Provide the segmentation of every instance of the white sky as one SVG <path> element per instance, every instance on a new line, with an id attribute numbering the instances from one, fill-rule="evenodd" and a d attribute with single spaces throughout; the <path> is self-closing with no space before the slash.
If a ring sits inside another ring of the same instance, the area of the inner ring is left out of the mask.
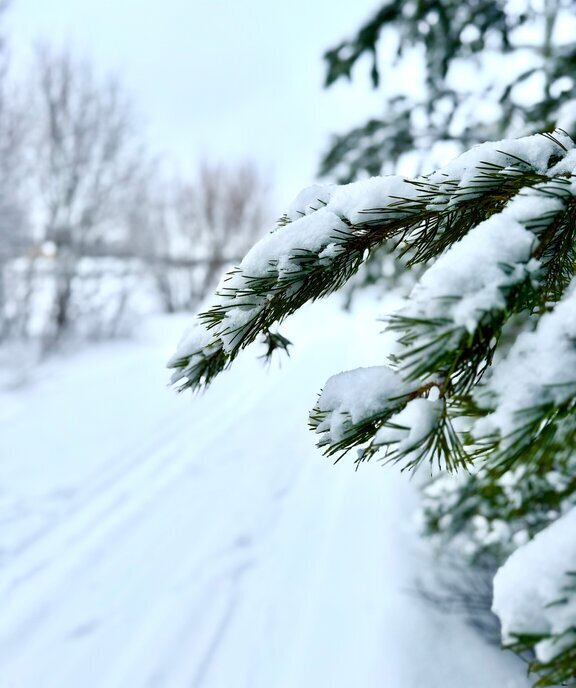
<path id="1" fill-rule="evenodd" d="M 166 151 L 183 171 L 193 171 L 199 159 L 253 159 L 272 175 L 276 192 L 276 215 L 282 212 L 295 194 L 312 181 L 322 152 L 327 146 L 330 132 L 339 132 L 379 111 L 380 96 L 368 87 L 367 68 L 358 70 L 354 85 L 341 84 L 326 92 L 321 88 L 324 72 L 322 53 L 353 32 L 378 6 L 378 0 L 356 0 L 352 3 L 329 0 L 295 0 L 291 2 L 203 0 L 13 0 L 8 17 L 8 38 L 16 61 L 24 60 L 30 45 L 39 38 L 69 45 L 103 69 L 116 72 L 133 97 L 154 150 Z"/>

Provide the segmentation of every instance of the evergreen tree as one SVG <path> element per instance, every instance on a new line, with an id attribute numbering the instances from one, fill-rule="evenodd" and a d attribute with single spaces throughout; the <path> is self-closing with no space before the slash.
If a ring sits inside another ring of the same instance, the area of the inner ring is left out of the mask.
<path id="1" fill-rule="evenodd" d="M 382 111 L 347 132 L 333 136 L 320 164 L 319 176 L 344 183 L 357 180 L 368 175 L 397 172 L 414 174 L 433 169 L 475 144 L 496 139 L 521 136 L 562 126 L 570 135 L 576 134 L 576 83 L 572 77 L 576 63 L 576 21 L 572 0 L 520 0 L 514 3 L 497 0 L 476 0 L 467 4 L 451 0 L 385 0 L 370 18 L 350 37 L 325 52 L 325 87 L 360 77 L 369 62 L 371 84 L 382 93 Z M 392 260 L 385 246 L 374 253 L 348 287 L 349 303 L 359 288 L 375 283 L 383 291 L 400 286 L 407 292 L 417 276 L 415 271 L 406 272 L 397 257 Z"/>
<path id="2" fill-rule="evenodd" d="M 387 0 L 356 33 L 325 53 L 327 87 L 362 73 L 362 60 L 371 62 L 372 85 L 383 93 L 382 114 L 334 138 L 322 161 L 320 174 L 348 182 L 367 174 L 393 171 L 400 162 L 402 169 L 430 168 L 450 154 L 485 140 L 549 130 L 556 123 L 575 134 L 576 90 L 572 76 L 576 57 L 574 4 L 568 0 L 547 0 L 537 4 L 526 0 L 516 3 L 489 0 L 463 4 L 448 0 L 395 2 Z M 424 533 L 437 543 L 439 556 L 452 568 L 459 567 L 469 580 L 486 579 L 525 538 L 530 538 L 575 502 L 572 466 L 562 462 L 543 475 L 518 470 L 499 476 L 492 471 L 461 475 L 456 479 L 440 476 L 423 490 Z M 400 276 L 403 290 L 408 291 L 419 271 L 402 271 L 402 262 L 394 261 L 386 246 L 373 253 L 347 288 L 350 302 L 359 288 L 375 283 L 381 290 L 398 289 Z M 490 624 L 489 595 L 482 598 L 449 581 L 441 598 L 437 592 L 424 591 L 445 606 L 460 609 L 473 619 Z M 408 63 L 418 68 L 406 69 Z"/>
<path id="3" fill-rule="evenodd" d="M 415 164 L 424 162 L 429 169 L 475 144 L 505 137 L 514 137 L 551 129 L 558 124 L 573 134 L 576 86 L 573 76 L 576 66 L 576 50 L 573 0 L 555 0 L 508 2 L 501 0 L 480 0 L 464 3 L 453 0 L 386 0 L 373 16 L 353 35 L 325 53 L 326 70 L 325 85 L 329 87 L 342 80 L 352 79 L 355 68 L 368 58 L 371 63 L 371 82 L 383 92 L 382 116 L 371 118 L 348 132 L 335 136 L 321 162 L 320 175 L 343 182 L 353 181 L 362 176 L 393 172 L 400 160 L 408 155 Z"/>
<path id="4" fill-rule="evenodd" d="M 251 249 L 239 266 L 222 280 L 212 306 L 198 316 L 196 325 L 180 344 L 169 364 L 174 370 L 172 381 L 182 390 L 203 388 L 232 363 L 240 351 L 262 336 L 270 353 L 288 342 L 274 327 L 301 306 L 341 288 L 377 248 L 386 245 L 420 275 L 404 306 L 388 318 L 388 328 L 397 334 L 397 349 L 386 365 L 343 372 L 328 380 L 310 414 L 310 424 L 326 454 L 340 458 L 355 449 L 357 465 L 376 456 L 412 470 L 427 462 L 448 472 L 469 471 L 474 474 L 452 504 L 442 501 L 428 525 L 450 538 L 466 533 L 477 515 L 476 527 L 498 532 L 498 522 L 507 524 L 507 535 L 481 541 L 474 555 L 493 546 L 499 560 L 514 548 L 499 546 L 506 541 L 520 546 L 497 574 L 495 608 L 503 623 L 504 642 L 518 650 L 534 649 L 540 686 L 576 680 L 576 597 L 571 577 L 576 569 L 576 546 L 569 530 L 576 517 L 572 464 L 576 442 L 576 247 L 576 146 L 564 131 L 478 145 L 436 172 L 409 180 L 398 176 L 375 178 L 343 186 L 315 186 L 302 192 L 274 230 Z M 491 507 L 486 513 L 476 510 L 480 502 Z M 535 494 L 538 507 L 530 508 Z"/>

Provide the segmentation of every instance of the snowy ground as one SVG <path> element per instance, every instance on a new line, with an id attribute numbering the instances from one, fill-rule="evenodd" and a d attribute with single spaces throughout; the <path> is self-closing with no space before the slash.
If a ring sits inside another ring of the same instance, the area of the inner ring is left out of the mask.
<path id="1" fill-rule="evenodd" d="M 348 461 L 334 466 L 314 449 L 314 438 L 307 430 L 307 413 L 327 376 L 344 368 L 381 363 L 383 341 L 368 307 L 354 317 L 343 315 L 330 301 L 307 310 L 285 332 L 297 343 L 291 359 L 267 371 L 248 354 L 203 397 L 179 396 L 166 387 L 165 361 L 184 327 L 181 318 L 156 320 L 137 342 L 100 346 L 44 368 L 39 382 L 0 395 L 0 688 L 479 688 L 525 688 L 524 669 L 512 656 L 489 647 L 458 619 L 438 614 L 410 591 L 417 575 L 431 566 L 411 526 L 415 503 L 414 486 L 397 469 L 371 465 L 356 473 Z"/>

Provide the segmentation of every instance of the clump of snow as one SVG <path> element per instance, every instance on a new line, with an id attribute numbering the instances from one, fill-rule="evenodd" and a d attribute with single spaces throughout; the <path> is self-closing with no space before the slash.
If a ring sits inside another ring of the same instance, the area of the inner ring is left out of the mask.
<path id="1" fill-rule="evenodd" d="M 554 136 L 561 145 L 544 136 L 537 134 L 516 139 L 507 139 L 494 142 L 486 142 L 473 147 L 440 170 L 430 176 L 429 180 L 437 180 L 443 176 L 454 179 L 459 179 L 462 187 L 469 185 L 478 174 L 478 167 L 484 164 L 506 167 L 516 165 L 522 160 L 526 164 L 526 168 L 541 174 L 548 174 L 550 161 L 553 156 L 564 157 L 566 151 L 575 148 L 574 141 L 565 133 L 556 129 Z"/>
<path id="2" fill-rule="evenodd" d="M 428 438 L 437 426 L 439 417 L 443 408 L 443 401 L 439 399 L 435 400 L 417 398 L 412 400 L 398 413 L 393 416 L 390 425 L 386 425 L 379 429 L 374 438 L 374 445 L 395 445 L 394 450 L 402 454 L 415 450 Z"/>
<path id="3" fill-rule="evenodd" d="M 513 643 L 517 635 L 528 634 L 546 635 L 550 637 L 537 642 L 535 646 L 536 655 L 541 662 L 548 662 L 569 646 L 576 643 L 576 594 L 566 590 L 574 585 L 574 573 L 576 569 L 576 509 L 572 509 L 526 544 L 515 551 L 498 571 L 494 580 L 494 592 L 493 611 L 500 618 L 504 643 Z"/>
<path id="4" fill-rule="evenodd" d="M 492 375 L 484 387 L 477 395 L 477 401 L 482 407 L 498 409 L 477 423 L 475 432 L 480 436 L 498 430 L 504 438 L 517 428 L 519 412 L 537 405 L 551 403 L 559 406 L 576 394 L 576 278 L 564 297 L 555 307 L 553 311 L 542 316 L 535 331 L 521 333 L 504 359 L 494 365 Z"/>
<path id="5" fill-rule="evenodd" d="M 343 439 L 350 424 L 355 425 L 370 418 L 381 415 L 397 406 L 405 396 L 414 391 L 416 385 L 404 381 L 399 374 L 384 365 L 364 368 L 359 368 L 332 376 L 327 382 L 317 402 L 315 411 L 325 416 L 316 428 L 316 433 L 327 433 L 326 442 L 336 443 Z"/>
<path id="6" fill-rule="evenodd" d="M 304 216 L 314 212 L 324 206 L 329 202 L 333 192 L 338 186 L 334 184 L 322 185 L 316 184 L 305 188 L 299 193 L 290 205 L 286 214 L 289 219 L 293 221 L 297 220 Z"/>
<path id="7" fill-rule="evenodd" d="M 349 229 L 333 211 L 326 207 L 318 210 L 312 215 L 307 215 L 273 233 L 268 234 L 253 246 L 243 259 L 240 266 L 242 272 L 235 274 L 226 286 L 232 288 L 246 276 L 265 275 L 270 271 L 272 263 L 279 274 L 295 267 L 290 261 L 295 251 L 309 251 L 317 253 L 334 241 L 334 237 L 341 233 L 346 233 Z"/>
<path id="8" fill-rule="evenodd" d="M 445 321 L 448 326 L 465 328 L 473 333 L 484 313 L 505 307 L 504 288 L 521 282 L 536 270 L 538 264 L 531 259 L 531 251 L 535 241 L 535 236 L 510 214 L 504 211 L 478 225 L 457 242 L 426 271 L 414 288 L 407 306 L 400 313 L 407 318 Z"/>
<path id="9" fill-rule="evenodd" d="M 576 167 L 576 149 L 570 149 L 562 159 L 555 165 L 549 170 L 550 174 L 556 175 L 565 174 L 572 175 Z M 574 187 L 572 182 L 572 192 Z"/>
<path id="10" fill-rule="evenodd" d="M 345 250 L 342 244 L 334 243 L 329 244 L 317 254 L 320 261 L 324 260 L 329 262 L 339 255 Z"/>
<path id="11" fill-rule="evenodd" d="M 501 214 L 503 217 L 513 219 L 523 225 L 528 226 L 536 219 L 540 220 L 545 217 L 549 225 L 555 214 L 562 212 L 565 208 L 565 203 L 564 199 L 557 196 L 551 196 L 549 192 L 549 182 L 543 182 L 530 187 L 524 188 L 515 196 L 510 200 Z"/>
<path id="12" fill-rule="evenodd" d="M 331 198 L 330 207 L 341 216 L 346 218 L 353 224 L 360 224 L 376 219 L 397 219 L 408 216 L 409 212 L 406 208 L 401 207 L 401 201 L 408 200 L 416 200 L 422 197 L 422 191 L 403 177 L 393 175 L 382 177 L 373 177 L 369 179 L 337 187 Z"/>

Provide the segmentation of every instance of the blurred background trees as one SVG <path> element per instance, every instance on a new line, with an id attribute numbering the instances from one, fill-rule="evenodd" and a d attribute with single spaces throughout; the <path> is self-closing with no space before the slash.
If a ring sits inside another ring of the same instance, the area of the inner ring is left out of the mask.
<path id="1" fill-rule="evenodd" d="M 31 341 L 45 354 L 64 341 L 80 338 L 104 338 L 128 332 L 137 312 L 160 310 L 168 312 L 195 308 L 225 269 L 240 258 L 269 220 L 266 203 L 268 183 L 253 164 L 203 162 L 192 179 L 170 173 L 170 164 L 150 151 L 129 95 L 118 80 L 102 74 L 88 61 L 69 50 L 57 49 L 45 43 L 38 45 L 28 72 L 17 79 L 11 74 L 8 51 L 0 44 L 0 342 Z"/>
<path id="2" fill-rule="evenodd" d="M 50 283 L 44 334 L 45 345 L 50 345 L 90 314 L 97 334 L 113 333 L 126 299 L 125 293 L 104 294 L 111 273 L 115 278 L 126 269 L 117 261 L 128 259 L 132 252 L 128 241 L 127 212 L 144 165 L 142 146 L 135 135 L 130 106 L 119 85 L 111 80 L 99 80 L 91 65 L 65 52 L 56 52 L 42 46 L 37 50 L 31 96 L 31 109 L 34 114 L 34 125 L 31 131 L 30 152 L 34 170 L 34 198 L 37 204 L 39 237 L 50 252 Z M 115 308 L 104 317 L 98 300 L 105 299 L 109 305 L 111 297 Z M 116 260 L 106 265 L 102 261 L 112 258 Z M 125 279 L 119 289 L 126 289 Z"/>
<path id="3" fill-rule="evenodd" d="M 226 268 L 238 262 L 269 224 L 271 215 L 268 206 L 269 182 L 253 163 L 225 164 L 206 161 L 199 163 L 195 176 L 190 180 L 174 177 L 161 181 L 154 173 L 145 180 L 131 209 L 131 243 L 140 259 L 147 265 L 164 312 L 170 313 L 182 310 L 193 310 L 201 298 L 211 290 Z"/>

